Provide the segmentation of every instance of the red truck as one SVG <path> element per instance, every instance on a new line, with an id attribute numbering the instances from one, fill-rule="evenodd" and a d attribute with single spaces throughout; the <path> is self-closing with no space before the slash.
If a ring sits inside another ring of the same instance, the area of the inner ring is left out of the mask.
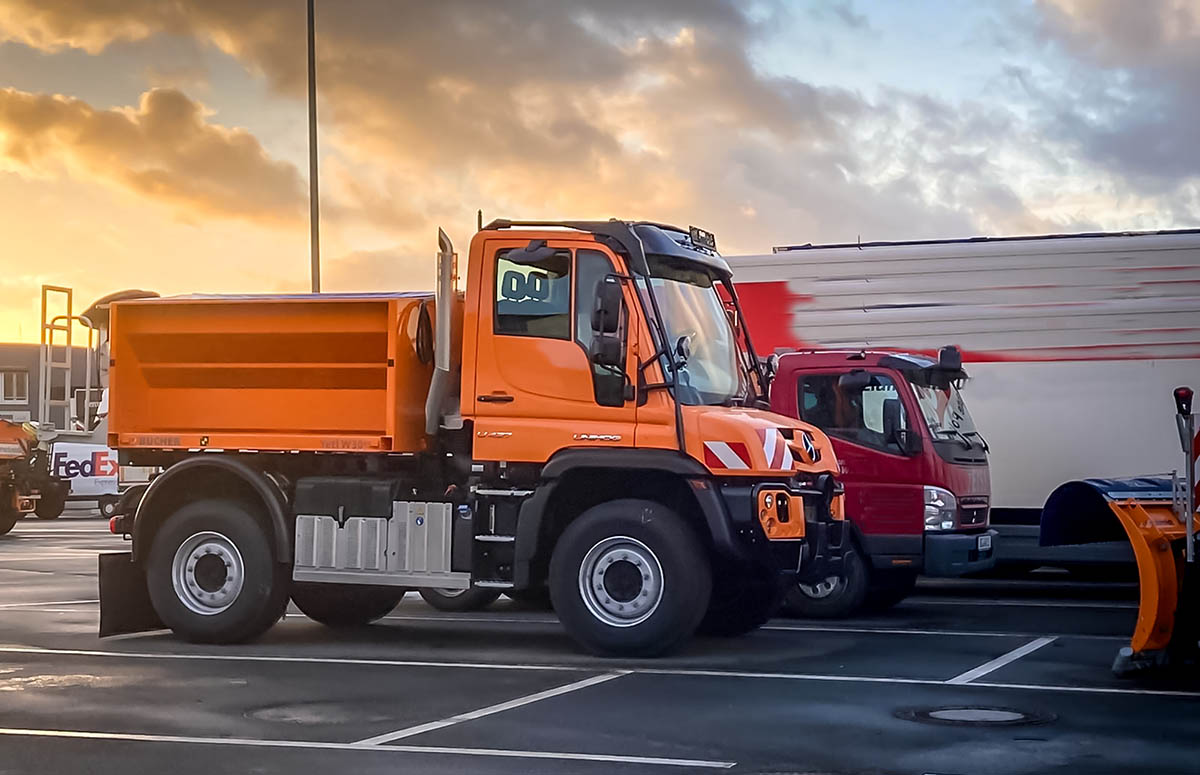
<path id="1" fill-rule="evenodd" d="M 959 388 L 967 378 L 958 349 L 946 346 L 935 359 L 920 355 L 858 350 L 786 352 L 772 358 L 775 368 L 770 397 L 772 410 L 820 427 L 830 438 L 839 461 L 846 492 L 846 513 L 852 524 L 853 548 L 846 552 L 841 572 L 816 582 L 798 584 L 788 593 L 787 606 L 796 614 L 821 617 L 847 616 L 865 606 L 879 609 L 894 605 L 910 593 L 918 575 L 953 576 L 990 569 L 996 563 L 992 544 L 996 531 L 989 528 L 990 484 L 987 443 L 975 428 Z"/>

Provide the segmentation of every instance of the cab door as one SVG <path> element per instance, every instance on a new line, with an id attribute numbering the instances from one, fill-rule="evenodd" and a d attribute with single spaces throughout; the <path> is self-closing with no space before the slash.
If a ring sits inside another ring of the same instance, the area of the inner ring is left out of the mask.
<path id="1" fill-rule="evenodd" d="M 843 371 L 800 371 L 797 376 L 798 412 L 800 419 L 817 426 L 830 437 L 843 472 L 842 478 L 847 487 L 847 514 L 863 533 L 870 535 L 923 535 L 923 461 L 920 455 L 907 455 L 897 441 L 884 433 L 884 413 L 889 410 L 900 412 L 900 428 L 912 432 L 912 411 L 898 379 L 883 370 L 866 369 L 870 382 L 851 389 L 838 383 Z"/>
<path id="2" fill-rule="evenodd" d="M 489 240 L 484 244 L 476 354 L 474 455 L 481 460 L 544 462 L 557 450 L 570 447 L 633 447 L 636 407 L 625 388 L 626 375 L 632 374 L 636 348 L 631 341 L 638 317 L 627 286 L 620 330 L 626 369 L 594 366 L 588 353 L 594 337 L 591 322 L 596 286 L 609 275 L 622 274 L 613 254 L 593 241 L 549 240 L 553 255 L 530 264 L 520 251 L 529 244 L 527 240 Z"/>

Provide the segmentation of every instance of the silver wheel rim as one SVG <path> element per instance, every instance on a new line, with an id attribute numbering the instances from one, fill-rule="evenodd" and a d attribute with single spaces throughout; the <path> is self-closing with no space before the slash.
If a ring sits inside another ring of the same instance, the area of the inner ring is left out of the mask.
<path id="1" fill-rule="evenodd" d="M 804 584 L 802 583 L 798 585 L 802 592 L 807 596 L 814 599 L 822 599 L 828 597 L 838 590 L 841 586 L 841 579 L 837 576 L 830 576 L 813 584 Z"/>
<path id="2" fill-rule="evenodd" d="M 225 535 L 210 530 L 194 534 L 181 543 L 174 556 L 172 564 L 172 583 L 177 597 L 189 611 L 201 615 L 216 615 L 228 609 L 237 599 L 243 587 L 245 578 L 244 564 L 237 546 Z"/>
<path id="3" fill-rule="evenodd" d="M 613 536 L 601 540 L 588 551 L 580 565 L 578 581 L 582 599 L 591 614 L 605 624 L 616 627 L 630 627 L 642 623 L 653 614 L 661 602 L 664 589 L 664 576 L 660 562 L 652 550 L 642 542 L 628 536 Z"/>

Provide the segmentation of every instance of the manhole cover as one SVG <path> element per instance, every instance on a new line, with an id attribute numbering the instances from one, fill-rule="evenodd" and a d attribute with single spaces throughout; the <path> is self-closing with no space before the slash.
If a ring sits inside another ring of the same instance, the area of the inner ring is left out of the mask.
<path id="1" fill-rule="evenodd" d="M 923 723 L 964 726 L 1010 726 L 1044 724 L 1055 720 L 1055 714 L 1030 711 L 1024 711 L 1011 708 L 990 706 L 945 706 L 929 708 L 901 709 L 894 714 L 899 718 Z"/>

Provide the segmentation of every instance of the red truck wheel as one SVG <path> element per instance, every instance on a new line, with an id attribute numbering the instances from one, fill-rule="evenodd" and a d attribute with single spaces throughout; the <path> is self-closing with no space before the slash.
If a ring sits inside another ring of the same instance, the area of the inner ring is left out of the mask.
<path id="1" fill-rule="evenodd" d="M 258 637 L 283 615 L 288 597 L 288 566 L 277 562 L 265 520 L 240 502 L 212 499 L 188 503 L 169 516 L 153 539 L 147 563 L 147 583 L 151 601 L 162 622 L 187 641 L 205 643 L 240 643 Z"/>
<path id="2" fill-rule="evenodd" d="M 784 606 L 786 611 L 795 616 L 814 618 L 844 618 L 857 612 L 863 605 L 869 589 L 869 573 L 862 555 L 857 549 L 851 548 L 844 555 L 842 573 L 811 584 L 797 584 L 788 591 Z"/>
<path id="3" fill-rule="evenodd" d="M 712 579 L 707 553 L 694 531 L 677 513 L 662 504 L 638 499 L 622 499 L 600 504 L 587 510 L 568 526 L 554 547 L 550 568 L 550 591 L 554 609 L 569 635 L 587 650 L 601 656 L 652 657 L 676 650 L 693 635 L 708 606 Z"/>

